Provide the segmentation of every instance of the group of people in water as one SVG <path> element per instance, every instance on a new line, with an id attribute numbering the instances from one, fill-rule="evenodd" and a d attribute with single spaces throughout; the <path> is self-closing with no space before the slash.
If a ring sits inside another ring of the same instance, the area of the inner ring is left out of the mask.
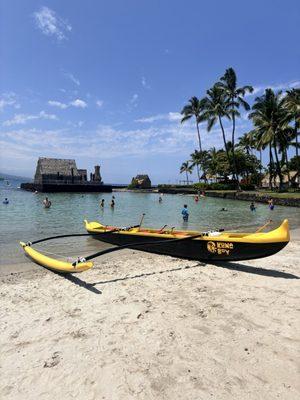
<path id="1" fill-rule="evenodd" d="M 188 206 L 185 203 L 181 212 L 182 216 L 184 222 L 188 222 L 189 216 Z M 274 203 L 272 198 L 268 200 L 268 206 L 271 211 L 274 210 Z M 254 202 L 251 202 L 249 207 L 252 212 L 256 211 L 256 207 Z M 223 207 L 219 210 L 223 212 L 229 211 L 228 210 L 228 209 L 224 207 Z M 196 197 L 194 198 L 195 202 L 198 202 L 199 200 L 198 196 L 194 196 Z"/>
<path id="2" fill-rule="evenodd" d="M 113 210 L 115 206 L 115 196 L 113 194 L 110 204 L 110 206 Z M 100 208 L 103 209 L 104 209 L 105 205 L 105 199 L 102 199 L 100 203 Z"/>
<path id="3" fill-rule="evenodd" d="M 181 214 L 184 222 L 188 222 L 189 217 L 189 213 L 187 204 L 184 204 Z M 43 200 L 43 204 L 44 208 L 48 209 L 51 207 L 52 203 L 47 196 L 45 199 Z M 274 210 L 274 203 L 272 198 L 268 200 L 268 206 L 271 211 Z M 256 211 L 256 207 L 253 201 L 252 200 L 249 207 L 251 212 L 252 212 Z M 110 204 L 111 209 L 114 209 L 115 205 L 115 197 L 113 194 Z M 100 200 L 100 208 L 104 210 L 105 204 L 105 199 Z M 163 199 L 162 198 L 163 194 L 160 194 L 158 199 L 159 203 L 162 203 Z M 199 195 L 194 196 L 194 201 L 197 203 L 199 200 Z M 9 204 L 9 202 L 8 198 L 3 199 L 3 204 Z M 223 212 L 228 211 L 228 209 L 224 207 L 219 210 Z M 205 193 L 203 191 L 200 195 L 200 197 L 205 197 Z"/>

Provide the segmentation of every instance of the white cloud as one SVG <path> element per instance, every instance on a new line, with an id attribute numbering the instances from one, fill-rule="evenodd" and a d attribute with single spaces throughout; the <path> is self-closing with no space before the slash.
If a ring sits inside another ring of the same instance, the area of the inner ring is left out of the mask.
<path id="1" fill-rule="evenodd" d="M 100 108 L 103 106 L 104 102 L 103 100 L 97 100 L 96 103 L 97 107 Z"/>
<path id="2" fill-rule="evenodd" d="M 138 98 L 139 98 L 138 94 L 133 94 L 133 95 L 130 100 L 130 104 L 134 107 L 136 107 L 138 102 Z"/>
<path id="3" fill-rule="evenodd" d="M 170 112 L 166 114 L 158 114 L 154 116 L 146 117 L 135 120 L 135 122 L 147 123 L 151 123 L 157 121 L 170 121 L 168 122 L 176 121 L 180 121 L 182 117 L 180 113 L 174 112 Z"/>
<path id="4" fill-rule="evenodd" d="M 247 96 L 252 96 L 256 95 L 261 94 L 266 90 L 264 89 L 271 88 L 274 92 L 281 90 L 287 90 L 300 87 L 300 81 L 298 81 L 294 80 L 289 82 L 274 84 L 267 84 L 255 86 L 252 88 L 254 89 L 252 93 L 247 93 L 246 97 Z"/>
<path id="5" fill-rule="evenodd" d="M 139 105 L 138 104 L 139 95 L 135 93 L 136 94 L 133 94 L 129 101 L 128 106 L 127 104 L 128 110 L 130 112 Z"/>
<path id="6" fill-rule="evenodd" d="M 149 84 L 147 82 L 145 77 L 143 76 L 141 80 L 141 82 L 142 86 L 146 89 L 150 89 L 151 88 Z"/>
<path id="7" fill-rule="evenodd" d="M 13 118 L 11 120 L 7 120 L 3 122 L 3 126 L 8 126 L 21 124 L 25 124 L 29 121 L 32 120 L 43 119 L 52 120 L 56 120 L 58 119 L 56 115 L 52 114 L 48 114 L 44 111 L 39 112 L 41 113 L 35 115 L 25 114 L 15 114 Z"/>
<path id="8" fill-rule="evenodd" d="M 76 78 L 75 77 L 72 73 L 68 73 L 66 72 L 63 74 L 75 84 L 78 86 L 80 86 L 80 81 Z"/>
<path id="9" fill-rule="evenodd" d="M 4 109 L 5 108 L 11 106 L 17 109 L 20 108 L 20 104 L 17 101 L 17 97 L 15 93 L 14 92 L 10 92 L 8 93 L 3 93 L 0 99 L 0 111 L 3 111 Z"/>
<path id="10" fill-rule="evenodd" d="M 70 101 L 70 105 L 78 108 L 85 108 L 87 107 L 87 103 L 84 101 L 80 99 L 77 99 L 75 100 L 71 102 Z"/>
<path id="11" fill-rule="evenodd" d="M 61 109 L 65 109 L 71 106 L 78 108 L 85 108 L 87 107 L 87 103 L 84 101 L 80 99 L 76 99 L 67 104 L 59 101 L 54 100 L 50 100 L 48 101 L 48 105 L 60 108 Z"/>
<path id="12" fill-rule="evenodd" d="M 59 16 L 52 10 L 45 6 L 42 6 L 40 10 L 34 13 L 34 16 L 37 27 L 42 31 L 42 33 L 48 36 L 52 36 L 56 37 L 59 41 L 67 38 L 66 34 L 72 30 L 71 24 L 69 24 Z"/>
<path id="13" fill-rule="evenodd" d="M 67 104 L 59 102 L 60 101 L 49 100 L 48 103 L 51 106 L 57 107 L 62 109 L 66 109 L 68 106 Z"/>

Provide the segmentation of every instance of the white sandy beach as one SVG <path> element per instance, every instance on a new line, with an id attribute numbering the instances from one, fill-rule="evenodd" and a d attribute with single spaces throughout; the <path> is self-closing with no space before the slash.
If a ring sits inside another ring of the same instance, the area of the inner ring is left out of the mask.
<path id="1" fill-rule="evenodd" d="M 291 400 L 300 398 L 299 359 L 299 285 L 300 245 L 298 232 L 294 239 L 284 250 L 272 257 L 260 260 L 216 266 L 133 251 L 118 252 L 96 260 L 96 267 L 87 273 L 66 277 L 60 276 L 27 262 L 23 266 L 2 268 L 1 276 L 1 352 L 0 397 L 7 400 L 116 399 L 186 399 L 190 400 L 211 399 L 282 399 Z"/>

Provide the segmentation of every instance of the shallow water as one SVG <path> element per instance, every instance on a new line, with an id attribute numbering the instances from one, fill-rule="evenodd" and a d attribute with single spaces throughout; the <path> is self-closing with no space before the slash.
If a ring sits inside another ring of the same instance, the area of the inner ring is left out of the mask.
<path id="1" fill-rule="evenodd" d="M 126 226 L 138 224 L 142 213 L 146 213 L 143 225 L 150 227 L 161 227 L 166 224 L 170 227 L 174 226 L 181 229 L 193 229 L 202 230 L 223 228 L 241 231 L 245 230 L 254 231 L 256 227 L 263 225 L 269 219 L 273 219 L 272 228 L 279 224 L 285 218 L 289 218 L 291 228 L 300 227 L 300 208 L 277 206 L 271 212 L 267 205 L 259 203 L 255 212 L 249 211 L 249 202 L 214 198 L 200 198 L 199 202 L 195 204 L 193 196 L 171 195 L 164 195 L 162 203 L 158 203 L 158 194 L 152 194 L 121 192 L 114 192 L 116 207 L 112 210 L 109 205 L 112 194 L 92 193 L 83 194 L 79 193 L 66 193 L 48 194 L 53 206 L 49 209 L 44 209 L 42 205 L 45 194 L 36 194 L 18 189 L 20 181 L 10 181 L 11 186 L 6 186 L 5 182 L 0 182 L 0 222 L 1 226 L 0 235 L 1 251 L 0 264 L 7 263 L 18 263 L 24 261 L 24 256 L 19 244 L 20 240 L 26 241 L 66 233 L 84 233 L 83 220 L 98 220 L 104 224 L 111 225 Z M 75 253 L 79 255 L 89 254 L 90 250 L 99 247 L 99 243 L 90 238 L 71 239 L 46 243 L 44 249 L 66 255 Z M 181 210 L 185 202 L 188 206 L 190 214 L 189 223 L 182 223 Z M 102 198 L 106 199 L 104 211 L 100 209 L 99 203 Z M 1 204 L 6 196 L 9 200 L 9 205 Z M 227 212 L 220 211 L 222 207 L 227 208 Z"/>

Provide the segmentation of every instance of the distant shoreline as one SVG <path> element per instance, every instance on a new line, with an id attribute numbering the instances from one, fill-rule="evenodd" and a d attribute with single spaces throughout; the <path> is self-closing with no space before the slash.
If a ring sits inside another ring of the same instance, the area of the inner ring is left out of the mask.
<path id="1" fill-rule="evenodd" d="M 292 207 L 300 207 L 300 193 L 293 197 L 293 193 L 278 193 L 248 192 L 244 191 L 240 192 L 234 190 L 222 191 L 210 191 L 206 190 L 204 194 L 208 197 L 223 198 L 234 200 L 239 200 L 251 202 L 267 203 L 269 199 L 273 199 L 274 204 L 277 205 Z M 178 194 L 195 195 L 198 193 L 196 189 L 192 188 L 191 189 L 187 188 L 162 188 L 140 189 L 113 188 L 113 192 L 120 192 L 143 193 L 155 193 Z"/>

